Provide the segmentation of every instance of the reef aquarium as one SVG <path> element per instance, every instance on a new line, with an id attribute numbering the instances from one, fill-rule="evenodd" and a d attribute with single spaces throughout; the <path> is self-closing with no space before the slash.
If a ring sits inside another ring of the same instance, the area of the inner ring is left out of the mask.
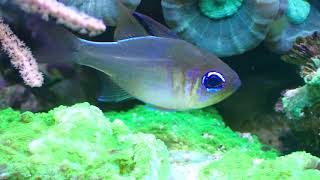
<path id="1" fill-rule="evenodd" d="M 0 180 L 23 180 L 27 179 L 56 180 L 249 180 L 320 180 L 320 0 L 0 0 Z"/>

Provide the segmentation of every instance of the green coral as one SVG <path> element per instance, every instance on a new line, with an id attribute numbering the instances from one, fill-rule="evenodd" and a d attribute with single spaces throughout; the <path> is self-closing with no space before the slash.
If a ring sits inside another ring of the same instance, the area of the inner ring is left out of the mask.
<path id="1" fill-rule="evenodd" d="M 310 4 L 305 0 L 288 0 L 287 16 L 290 22 L 294 24 L 300 24 L 304 22 L 307 18 L 310 12 L 310 8 L 311 8 Z"/>
<path id="2" fill-rule="evenodd" d="M 200 0 L 199 3 L 199 7 L 201 12 L 208 17 L 214 19 L 219 19 L 227 17 L 232 15 L 236 13 L 241 6 L 243 0 Z"/>
<path id="3" fill-rule="evenodd" d="M 203 167 L 200 173 L 200 179 L 239 179 L 243 180 L 248 179 L 258 180 L 279 179 L 319 179 L 320 175 L 320 171 L 317 169 L 320 163 L 320 159 L 307 153 L 303 152 L 299 152 L 293 153 L 289 155 L 276 158 L 277 159 L 269 160 L 261 159 L 250 156 L 245 152 L 237 151 L 231 151 L 224 154 L 221 159 L 211 163 L 207 166 Z"/>
<path id="4" fill-rule="evenodd" d="M 61 106 L 49 112 L 50 120 L 54 120 L 55 124 L 51 126 L 46 125 L 45 121 L 34 129 L 26 129 L 29 134 L 26 139 L 13 139 L 25 134 L 23 129 L 14 129 L 9 122 L 3 130 L 1 136 L 0 163 L 5 165 L 9 177 L 19 175 L 22 179 L 29 177 L 64 179 L 80 178 L 89 179 L 107 178 L 116 179 L 138 179 L 158 176 L 161 179 L 168 177 L 169 163 L 168 159 L 169 155 L 168 150 L 162 141 L 156 139 L 154 135 L 140 133 L 134 134 L 119 120 L 111 123 L 97 107 L 91 106 L 87 103 L 83 103 L 68 107 Z M 21 124 L 21 119 L 15 117 L 18 112 L 14 112 L 14 118 L 15 122 L 20 122 L 21 127 L 32 127 L 38 123 L 38 119 L 42 114 L 35 114 L 34 117 L 30 116 L 28 122 Z M 11 144 L 4 142 L 7 138 L 11 138 L 15 143 L 16 141 L 23 150 L 23 152 Z M 16 133 L 10 132 L 11 129 L 16 131 Z"/>

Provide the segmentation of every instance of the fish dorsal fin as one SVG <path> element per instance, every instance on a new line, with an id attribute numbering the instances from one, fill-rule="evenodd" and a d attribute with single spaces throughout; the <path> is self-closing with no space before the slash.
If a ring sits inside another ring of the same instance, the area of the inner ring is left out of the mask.
<path id="1" fill-rule="evenodd" d="M 117 26 L 114 33 L 114 41 L 136 37 L 148 36 L 149 35 L 145 30 L 133 16 L 130 10 L 128 10 L 119 0 L 118 3 L 119 14 L 117 22 Z"/>
<path id="2" fill-rule="evenodd" d="M 133 15 L 139 22 L 150 35 L 160 37 L 164 37 L 178 39 L 180 38 L 172 31 L 168 28 L 150 17 L 140 13 L 136 12 L 134 12 Z"/>
<path id="3" fill-rule="evenodd" d="M 99 96 L 98 94 L 97 100 L 101 102 L 118 102 L 126 100 L 133 98 L 132 96 L 128 94 L 125 90 L 118 86 L 109 76 L 101 72 L 100 74 L 99 72 L 99 77 L 102 84 L 101 90 Z"/>

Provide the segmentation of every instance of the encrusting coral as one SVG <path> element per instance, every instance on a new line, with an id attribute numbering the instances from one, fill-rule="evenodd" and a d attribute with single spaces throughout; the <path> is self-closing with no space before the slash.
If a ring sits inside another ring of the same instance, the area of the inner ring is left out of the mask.
<path id="1" fill-rule="evenodd" d="M 34 113 L 28 112 L 20 113 L 11 109 L 0 110 L 0 179 L 32 179 L 36 178 L 71 179 L 177 179 L 185 178 L 204 179 L 218 175 L 218 179 L 229 178 L 278 177 L 283 179 L 298 178 L 320 178 L 320 173 L 318 169 L 320 159 L 303 152 L 276 158 L 276 151 L 266 151 L 266 147 L 262 146 L 255 137 L 239 135 L 226 128 L 220 117 L 215 110 L 200 110 L 189 112 L 158 112 L 139 106 L 127 112 L 109 112 L 104 115 L 98 108 L 87 103 L 82 103 L 69 107 L 61 106 L 46 113 Z"/>

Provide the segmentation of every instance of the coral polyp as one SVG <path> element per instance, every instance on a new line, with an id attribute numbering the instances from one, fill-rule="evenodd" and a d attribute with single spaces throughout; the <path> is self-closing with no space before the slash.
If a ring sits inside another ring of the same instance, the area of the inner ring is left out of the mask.
<path id="1" fill-rule="evenodd" d="M 209 18 L 218 19 L 230 16 L 236 13 L 242 4 L 242 1 L 244 0 L 200 0 L 199 3 L 199 7 L 201 12 L 205 15 L 209 17 Z"/>
<path id="2" fill-rule="evenodd" d="M 288 0 L 288 6 L 287 15 L 290 22 L 294 24 L 299 24 L 305 21 L 308 16 L 310 12 L 310 7 L 311 7 L 309 3 L 305 0 Z"/>

